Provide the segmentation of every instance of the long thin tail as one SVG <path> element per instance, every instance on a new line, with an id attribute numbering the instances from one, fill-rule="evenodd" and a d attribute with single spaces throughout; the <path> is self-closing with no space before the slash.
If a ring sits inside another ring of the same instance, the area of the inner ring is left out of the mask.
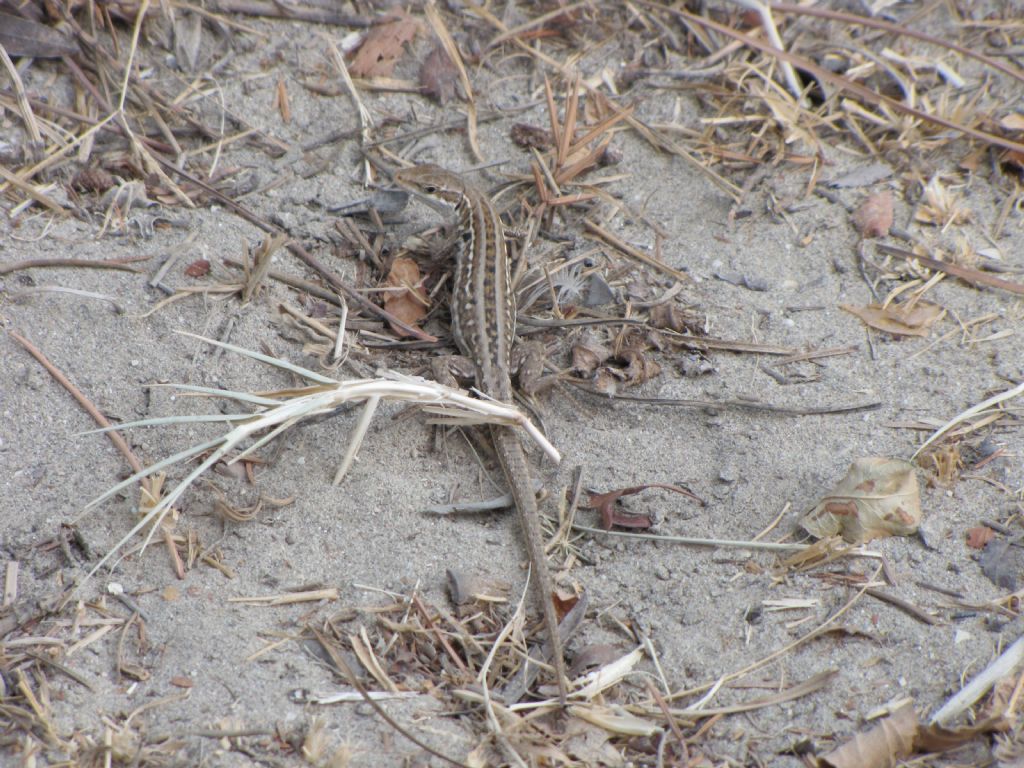
<path id="1" fill-rule="evenodd" d="M 538 510 L 526 458 L 518 438 L 511 428 L 498 426 L 491 429 L 493 441 L 515 501 L 528 551 L 536 594 L 541 604 L 550 641 L 561 702 L 565 704 L 568 691 L 563 646 L 558 630 L 559 624 L 555 607 L 552 598 L 552 581 L 546 558 Z"/>

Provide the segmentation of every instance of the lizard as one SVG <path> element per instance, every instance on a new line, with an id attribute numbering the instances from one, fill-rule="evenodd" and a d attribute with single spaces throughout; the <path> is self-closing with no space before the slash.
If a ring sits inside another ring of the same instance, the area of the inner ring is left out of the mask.
<path id="1" fill-rule="evenodd" d="M 517 310 L 503 225 L 490 197 L 460 175 L 432 164 L 425 164 L 399 170 L 392 176 L 398 185 L 414 193 L 434 199 L 454 208 L 459 221 L 455 241 L 455 271 L 450 301 L 453 337 L 460 351 L 473 365 L 477 390 L 487 396 L 508 404 L 513 402 L 510 368 Z M 551 646 L 560 699 L 563 706 L 568 695 L 563 647 L 558 629 L 559 624 L 552 598 L 552 581 L 546 558 L 536 499 L 525 454 L 512 426 L 491 425 L 490 435 L 515 503 L 529 556 L 535 591 L 540 601 Z"/>

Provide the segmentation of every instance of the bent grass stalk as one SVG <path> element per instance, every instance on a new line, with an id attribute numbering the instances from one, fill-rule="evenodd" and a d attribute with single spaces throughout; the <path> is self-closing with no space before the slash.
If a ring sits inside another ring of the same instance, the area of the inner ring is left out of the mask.
<path id="1" fill-rule="evenodd" d="M 291 363 L 223 342 L 185 333 L 204 342 L 291 372 L 315 383 L 304 388 L 257 394 L 185 385 L 171 385 L 182 391 L 225 398 L 255 406 L 257 410 L 251 413 L 161 417 L 122 424 L 95 432 L 172 424 L 223 421 L 236 424 L 222 435 L 179 452 L 132 475 L 87 504 L 82 514 L 89 512 L 113 496 L 142 479 L 211 450 L 211 454 L 150 509 L 111 549 L 90 571 L 79 587 L 85 583 L 135 536 L 149 527 L 142 549 L 146 548 L 166 515 L 181 496 L 200 476 L 235 449 L 246 446 L 225 461 L 229 464 L 235 463 L 301 421 L 333 412 L 341 405 L 360 402 L 367 404 L 333 481 L 339 483 L 358 451 L 370 419 L 380 399 L 416 403 L 437 417 L 433 422 L 460 425 L 473 425 L 491 423 L 522 427 L 553 461 L 560 462 L 560 455 L 527 417 L 514 407 L 494 401 L 475 398 L 432 381 L 388 371 L 373 379 L 335 380 Z M 255 439 L 256 435 L 267 430 L 267 434 Z"/>

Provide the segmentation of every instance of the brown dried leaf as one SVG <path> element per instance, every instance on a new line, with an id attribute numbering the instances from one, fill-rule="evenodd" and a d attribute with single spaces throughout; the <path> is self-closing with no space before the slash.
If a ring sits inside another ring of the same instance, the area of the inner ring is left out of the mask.
<path id="1" fill-rule="evenodd" d="M 589 493 L 588 506 L 598 511 L 601 517 L 601 523 L 604 530 L 609 530 L 614 526 L 635 529 L 648 529 L 654 524 L 649 515 L 639 515 L 623 513 L 616 508 L 616 503 L 624 496 L 637 494 L 651 488 L 658 488 L 675 492 L 686 496 L 698 502 L 703 506 L 704 501 L 685 488 L 668 484 L 652 483 L 639 486 L 629 487 L 615 490 L 604 493 Z"/>
<path id="2" fill-rule="evenodd" d="M 612 370 L 606 367 L 602 367 L 595 375 L 591 383 L 594 390 L 599 393 L 611 396 L 617 394 L 619 387 L 619 378 L 613 374 Z"/>
<path id="3" fill-rule="evenodd" d="M 511 127 L 510 137 L 517 146 L 527 149 L 534 148 L 543 151 L 550 149 L 554 143 L 551 131 L 524 123 L 516 123 Z"/>
<path id="4" fill-rule="evenodd" d="M 1012 150 L 1007 150 L 1001 157 L 1001 161 L 1013 166 L 1019 170 L 1024 168 L 1024 153 Z"/>
<path id="5" fill-rule="evenodd" d="M 396 20 L 374 27 L 366 36 L 353 57 L 349 70 L 352 75 L 358 77 L 387 77 L 391 75 L 398 60 L 403 53 L 405 44 L 413 42 L 419 30 L 419 23 L 409 15 L 402 14 Z"/>
<path id="6" fill-rule="evenodd" d="M 969 742 L 976 740 L 979 736 L 1006 731 L 1011 725 L 1005 716 L 995 716 L 978 720 L 970 725 L 953 728 L 948 728 L 933 724 L 921 727 L 915 741 L 915 746 L 919 751 L 930 752 L 942 752 L 956 749 Z"/>
<path id="7" fill-rule="evenodd" d="M 590 375 L 611 356 L 611 351 L 606 347 L 591 339 L 585 339 L 571 347 L 572 361 L 571 370 L 582 375 Z"/>
<path id="8" fill-rule="evenodd" d="M 698 318 L 691 312 L 673 303 L 669 302 L 652 307 L 649 313 L 649 324 L 655 328 L 672 330 L 678 333 L 699 333 L 701 328 Z"/>
<path id="9" fill-rule="evenodd" d="M 995 535 L 994 531 L 986 526 L 976 526 L 967 530 L 967 547 L 974 549 L 982 549 L 993 539 Z"/>
<path id="10" fill-rule="evenodd" d="M 556 590 L 552 592 L 551 598 L 555 605 L 556 609 L 556 613 L 560 620 L 569 614 L 576 606 L 580 602 L 580 597 L 577 593 Z"/>
<path id="11" fill-rule="evenodd" d="M 211 268 L 211 264 L 209 260 L 203 259 L 199 259 L 192 262 L 185 270 L 185 274 L 190 277 L 202 277 L 208 274 Z"/>
<path id="12" fill-rule="evenodd" d="M 397 258 L 394 262 L 384 284 L 389 288 L 403 289 L 388 292 L 384 304 L 384 309 L 409 326 L 418 328 L 418 324 L 425 316 L 429 306 L 426 291 L 422 284 L 419 268 L 414 260 L 407 258 Z M 392 325 L 393 332 L 403 337 L 412 335 L 399 327 Z"/>
<path id="13" fill-rule="evenodd" d="M 884 190 L 868 196 L 850 217 L 863 238 L 886 237 L 894 221 L 894 201 L 892 191 Z"/>
<path id="14" fill-rule="evenodd" d="M 909 535 L 917 531 L 921 519 L 920 496 L 916 475 L 912 465 L 905 461 L 880 457 L 868 457 L 855 460 L 843 480 L 808 513 L 801 522 L 801 526 L 813 536 L 823 539 L 840 534 L 846 542 L 855 544 L 893 535 Z"/>
<path id="15" fill-rule="evenodd" d="M 871 304 L 861 308 L 841 303 L 840 308 L 858 317 L 870 327 L 892 334 L 924 337 L 928 335 L 930 327 L 945 315 L 945 309 L 938 305 L 929 302 L 919 301 L 913 303 L 910 307 L 892 302 L 886 306 Z"/>
<path id="16" fill-rule="evenodd" d="M 915 737 L 919 727 L 917 715 L 912 702 L 908 702 L 880 721 L 868 731 L 856 735 L 850 741 L 829 753 L 819 758 L 819 765 L 834 768 L 888 768 L 896 766 L 913 751 Z"/>
<path id="17" fill-rule="evenodd" d="M 441 105 L 445 104 L 455 96 L 456 88 L 459 78 L 458 69 L 446 52 L 443 46 L 438 43 L 424 60 L 419 71 L 419 81 L 423 93 L 437 101 Z"/>
<path id="18" fill-rule="evenodd" d="M 629 384 L 634 385 L 644 383 L 661 373 L 661 365 L 649 356 L 638 350 L 626 349 L 620 354 L 620 358 L 627 364 L 624 373 Z"/>
<path id="19" fill-rule="evenodd" d="M 74 189 L 85 192 L 102 193 L 114 186 L 116 182 L 111 174 L 101 167 L 96 166 L 92 166 L 79 170 L 72 179 L 71 184 Z"/>

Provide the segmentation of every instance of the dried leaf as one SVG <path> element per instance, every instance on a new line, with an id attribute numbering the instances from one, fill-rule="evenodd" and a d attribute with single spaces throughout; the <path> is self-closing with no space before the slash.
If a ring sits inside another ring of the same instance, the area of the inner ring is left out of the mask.
<path id="1" fill-rule="evenodd" d="M 615 294 L 611 287 L 607 282 L 600 274 L 595 272 L 589 277 L 586 288 L 584 301 L 584 305 L 590 308 L 602 306 L 611 303 L 615 300 Z"/>
<path id="2" fill-rule="evenodd" d="M 78 46 L 76 42 L 53 28 L 35 21 L 0 12 L 0 43 L 11 57 L 53 58 L 78 53 Z"/>
<path id="3" fill-rule="evenodd" d="M 185 274 L 190 277 L 202 277 L 208 274 L 211 268 L 211 264 L 209 260 L 203 259 L 197 259 L 190 264 L 185 270 Z"/>
<path id="4" fill-rule="evenodd" d="M 116 182 L 111 174 L 101 167 L 96 166 L 92 166 L 79 170 L 72 179 L 71 184 L 74 189 L 85 192 L 102 193 L 113 187 Z"/>
<path id="5" fill-rule="evenodd" d="M 210 46 L 204 46 L 202 38 L 202 27 L 203 17 L 197 13 L 186 12 L 176 16 L 173 26 L 174 40 L 174 53 L 177 66 L 186 73 L 195 73 L 199 67 L 201 50 Z"/>
<path id="6" fill-rule="evenodd" d="M 936 724 L 931 724 L 921 728 L 915 741 L 915 746 L 919 751 L 934 752 L 942 752 L 956 749 L 969 742 L 976 740 L 980 736 L 1006 731 L 1010 724 L 1004 716 L 989 717 L 976 721 L 970 725 L 953 728 L 944 727 Z"/>
<path id="7" fill-rule="evenodd" d="M 419 71 L 419 81 L 423 93 L 443 105 L 454 97 L 459 76 L 457 68 L 442 46 L 438 43 L 424 60 Z"/>
<path id="8" fill-rule="evenodd" d="M 980 558 L 980 564 L 983 574 L 998 587 L 1013 591 L 1017 590 L 1018 576 L 1024 566 L 1024 554 L 1020 549 L 1001 539 L 992 539 L 984 548 Z"/>
<path id="9" fill-rule="evenodd" d="M 894 204 L 893 195 L 890 190 L 884 190 L 868 196 L 850 217 L 863 238 L 883 237 L 887 236 L 894 220 Z"/>
<path id="10" fill-rule="evenodd" d="M 552 148 L 554 143 L 551 131 L 524 123 L 516 123 L 511 127 L 510 137 L 517 146 L 527 149 L 534 148 L 543 151 Z"/>
<path id="11" fill-rule="evenodd" d="M 124 182 L 109 189 L 101 199 L 101 205 L 105 208 L 118 207 L 121 211 L 126 212 L 134 208 L 153 206 L 157 204 L 148 197 L 146 184 L 140 180 Z"/>
<path id="12" fill-rule="evenodd" d="M 662 371 L 659 363 L 649 356 L 638 350 L 622 350 L 620 357 L 627 365 L 624 371 L 628 384 L 635 385 L 643 383 L 657 376 Z"/>
<path id="13" fill-rule="evenodd" d="M 391 75 L 397 62 L 404 50 L 404 46 L 414 40 L 419 30 L 419 23 L 410 16 L 403 14 L 394 21 L 376 26 L 367 34 L 352 60 L 349 70 L 352 75 L 358 77 L 387 77 Z"/>
<path id="14" fill-rule="evenodd" d="M 619 388 L 619 378 L 612 373 L 612 369 L 603 366 L 594 376 L 591 383 L 594 390 L 599 393 L 609 395 L 613 395 L 617 393 Z"/>
<path id="15" fill-rule="evenodd" d="M 570 613 L 577 605 L 580 601 L 580 596 L 575 592 L 569 592 L 556 590 L 552 593 L 551 598 L 555 605 L 556 613 L 560 621 Z"/>
<path id="16" fill-rule="evenodd" d="M 912 534 L 918 529 L 921 517 L 919 488 L 913 466 L 906 461 L 881 457 L 868 457 L 855 460 L 843 480 L 808 513 L 801 522 L 802 527 L 815 537 L 823 539 L 840 534 L 847 543 L 862 543 L 880 537 Z"/>
<path id="17" fill-rule="evenodd" d="M 922 200 L 914 216 L 915 220 L 919 222 L 944 227 L 956 224 L 968 223 L 972 217 L 971 211 L 963 205 L 959 195 L 951 189 L 943 184 L 939 177 L 935 176 L 924 187 Z"/>
<path id="18" fill-rule="evenodd" d="M 606 347 L 591 339 L 585 339 L 571 347 L 572 362 L 571 371 L 585 376 L 592 373 L 611 356 L 611 351 Z"/>
<path id="19" fill-rule="evenodd" d="M 418 327 L 418 323 L 425 317 L 429 305 L 426 291 L 422 284 L 419 268 L 414 260 L 407 258 L 399 258 L 394 261 L 384 286 L 397 289 L 388 293 L 384 303 L 384 309 L 411 327 Z M 412 334 L 396 326 L 391 327 L 400 336 L 408 336 Z"/>
<path id="20" fill-rule="evenodd" d="M 989 542 L 995 537 L 994 531 L 986 526 L 977 526 L 969 529 L 967 533 L 967 546 L 973 549 L 984 549 Z"/>
<path id="21" fill-rule="evenodd" d="M 596 644 L 585 647 L 575 654 L 571 672 L 574 677 L 590 669 L 604 666 L 612 662 L 621 655 L 621 650 L 612 644 Z"/>
<path id="22" fill-rule="evenodd" d="M 693 313 L 673 303 L 669 302 L 652 307 L 649 313 L 649 324 L 655 328 L 672 330 L 678 333 L 691 333 L 698 334 L 701 329 L 699 321 Z"/>
<path id="23" fill-rule="evenodd" d="M 875 163 L 855 169 L 827 183 L 830 188 L 848 188 L 869 186 L 892 176 L 893 171 L 889 165 L 882 163 Z"/>
<path id="24" fill-rule="evenodd" d="M 875 304 L 859 307 L 841 303 L 840 308 L 858 317 L 869 326 L 878 330 L 897 335 L 907 335 L 924 337 L 928 335 L 930 327 L 945 315 L 945 310 L 940 306 L 929 302 L 919 301 L 909 306 L 892 302 L 885 306 Z"/>
<path id="25" fill-rule="evenodd" d="M 1009 131 L 1017 131 L 1024 132 L 1024 114 L 1018 112 L 1014 112 L 1002 118 L 998 121 L 1001 127 Z"/>
<path id="26" fill-rule="evenodd" d="M 453 602 L 458 606 L 470 605 L 479 602 L 489 603 L 498 602 L 507 602 L 511 587 L 508 582 L 491 576 L 483 576 L 466 572 L 449 569 L 447 573 L 449 591 Z"/>
<path id="27" fill-rule="evenodd" d="M 675 492 L 686 496 L 703 505 L 704 501 L 685 488 L 668 484 L 653 483 L 639 486 L 629 487 L 602 493 L 590 493 L 588 506 L 600 512 L 602 528 L 609 530 L 614 526 L 633 529 L 648 529 L 654 524 L 649 515 L 638 515 L 623 513 L 616 508 L 616 502 L 624 496 L 637 494 L 651 488 L 658 488 Z"/>
<path id="28" fill-rule="evenodd" d="M 911 754 L 919 725 L 917 715 L 912 702 L 908 702 L 880 721 L 868 731 L 858 734 L 848 742 L 819 759 L 819 765 L 834 768 L 889 768 L 898 765 L 901 760 Z"/>
<path id="29" fill-rule="evenodd" d="M 593 704 L 587 707 L 579 706 L 569 706 L 569 714 L 576 716 L 610 733 L 623 736 L 653 736 L 661 733 L 662 729 L 658 724 L 651 720 L 638 717 L 618 706 L 606 707 Z"/>

